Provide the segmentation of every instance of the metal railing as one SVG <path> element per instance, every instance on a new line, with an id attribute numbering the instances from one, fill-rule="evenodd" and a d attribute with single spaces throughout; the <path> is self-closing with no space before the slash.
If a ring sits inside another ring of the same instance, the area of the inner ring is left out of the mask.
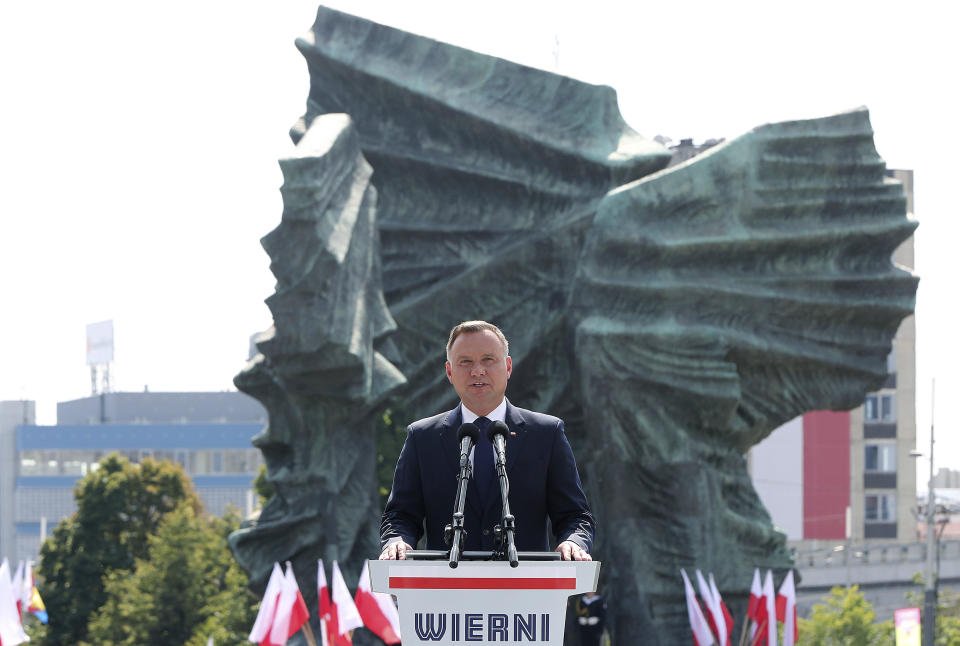
<path id="1" fill-rule="evenodd" d="M 918 541 L 907 543 L 852 543 L 795 552 L 795 561 L 801 580 L 798 588 L 827 588 L 837 585 L 861 585 L 910 584 L 917 574 L 926 570 L 927 543 Z M 960 581 L 960 540 L 940 540 L 939 547 L 939 568 L 941 582 L 957 585 Z"/>

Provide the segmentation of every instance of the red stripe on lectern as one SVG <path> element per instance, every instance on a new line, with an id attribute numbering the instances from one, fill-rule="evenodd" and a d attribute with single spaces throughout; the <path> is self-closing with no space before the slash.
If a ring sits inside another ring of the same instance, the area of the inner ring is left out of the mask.
<path id="1" fill-rule="evenodd" d="M 437 577 L 389 577 L 389 587 L 395 589 L 499 589 L 522 590 L 555 589 L 576 589 L 576 578 L 473 578 L 469 577 L 461 578 Z"/>

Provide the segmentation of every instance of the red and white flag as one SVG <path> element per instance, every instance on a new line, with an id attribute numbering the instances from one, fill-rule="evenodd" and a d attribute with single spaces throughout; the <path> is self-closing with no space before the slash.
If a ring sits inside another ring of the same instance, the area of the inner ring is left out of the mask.
<path id="1" fill-rule="evenodd" d="M 320 624 L 321 642 L 322 646 L 328 646 L 334 642 L 333 637 L 336 633 L 330 600 L 329 593 L 324 567 L 323 561 L 321 558 L 318 562 L 318 573 L 317 577 L 318 595 L 318 609 Z"/>
<path id="2" fill-rule="evenodd" d="M 21 621 L 23 621 L 23 615 L 31 611 L 31 604 L 33 596 L 34 582 L 32 571 L 32 563 L 28 560 L 24 565 L 24 569 L 19 591 L 20 594 L 19 607 L 21 615 Z"/>
<path id="3" fill-rule="evenodd" d="M 765 615 L 767 618 L 767 646 L 777 646 L 776 605 L 772 571 L 768 570 L 764 580 L 763 593 L 763 601 L 765 609 Z"/>
<path id="4" fill-rule="evenodd" d="M 270 643 L 283 645 L 296 633 L 309 618 L 309 613 L 297 583 L 291 563 L 287 561 L 281 588 L 277 603 L 277 607 L 269 638 Z"/>
<path id="5" fill-rule="evenodd" d="M 334 559 L 332 569 L 332 599 L 331 610 L 336 622 L 336 633 L 333 639 L 335 646 L 352 646 L 351 631 L 363 625 L 359 613 L 346 585 L 336 560 Z"/>
<path id="6" fill-rule="evenodd" d="M 717 642 L 722 646 L 726 646 L 727 640 L 726 625 L 721 612 L 719 604 L 714 595 L 706 580 L 698 568 L 696 572 L 699 592 L 707 612 L 706 619 L 711 630 L 717 638 Z"/>
<path id="7" fill-rule="evenodd" d="M 364 625 L 373 632 L 386 644 L 397 644 L 401 642 L 398 610 L 389 594 L 372 592 L 370 581 L 368 564 L 365 560 L 354 601 Z"/>
<path id="8" fill-rule="evenodd" d="M 5 557 L 0 564 L 0 643 L 4 646 L 14 646 L 29 641 L 29 637 L 24 633 L 17 608 L 17 603 L 19 599 L 19 591 L 15 592 L 11 578 L 8 561 Z"/>
<path id="9" fill-rule="evenodd" d="M 23 625 L 23 615 L 25 608 L 22 603 L 23 599 L 22 588 L 23 590 L 24 566 L 24 562 L 20 560 L 12 580 L 12 588 L 16 601 L 16 607 L 19 620 Z"/>
<path id="10" fill-rule="evenodd" d="M 278 563 L 275 563 L 266 587 L 255 622 L 248 639 L 251 642 L 266 646 L 270 644 L 269 637 L 276 613 L 277 605 L 282 588 L 284 575 Z"/>
<path id="11" fill-rule="evenodd" d="M 733 634 L 734 622 L 734 618 L 726 605 L 722 599 L 716 584 L 713 574 L 709 573 L 709 580 L 710 588 L 715 601 L 719 606 L 724 619 L 724 623 L 726 627 L 726 642 L 720 646 L 730 646 L 731 642 L 731 635 Z"/>
<path id="12" fill-rule="evenodd" d="M 704 616 L 688 577 L 682 568 L 681 573 L 684 584 L 688 616 L 695 643 L 695 646 L 710 646 L 715 643 L 714 637 Z"/>
<path id="13" fill-rule="evenodd" d="M 762 642 L 766 637 L 766 626 L 767 622 L 765 614 L 766 608 L 763 598 L 763 593 L 759 569 L 755 569 L 751 586 L 750 595 L 747 612 L 747 617 L 753 620 L 753 624 L 750 629 L 750 638 L 749 645 L 754 646 Z"/>
<path id="14" fill-rule="evenodd" d="M 783 646 L 792 646 L 798 641 L 797 629 L 796 596 L 793 571 L 790 570 L 780 586 L 776 599 L 776 614 L 778 621 L 785 623 L 782 642 Z"/>

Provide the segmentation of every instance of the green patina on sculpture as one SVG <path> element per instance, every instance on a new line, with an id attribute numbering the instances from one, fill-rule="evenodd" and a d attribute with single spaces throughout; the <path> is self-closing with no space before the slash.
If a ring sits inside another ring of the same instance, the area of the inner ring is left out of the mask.
<path id="1" fill-rule="evenodd" d="M 257 520 L 231 537 L 234 554 L 261 587 L 274 561 L 292 560 L 309 604 L 315 597 L 316 558 L 339 559 L 348 581 L 355 580 L 364 559 L 377 556 L 379 512 L 374 480 L 374 421 L 388 396 L 401 398 L 414 419 L 451 408 L 457 400 L 443 373 L 445 335 L 460 320 L 479 318 L 497 323 L 510 339 L 514 368 L 507 394 L 518 405 L 563 416 L 599 526 L 594 556 L 604 561 L 602 579 L 610 594 L 613 637 L 645 634 L 645 644 L 672 644 L 689 638 L 679 568 L 711 570 L 726 601 L 743 605 L 753 568 L 789 569 L 791 558 L 750 483 L 743 454 L 778 426 L 807 410 L 853 408 L 884 382 L 891 339 L 914 305 L 917 278 L 891 263 L 891 253 L 913 230 L 901 185 L 885 178 L 865 109 L 813 120 L 766 125 L 668 170 L 669 152 L 631 130 L 619 115 L 613 90 L 521 66 L 322 8 L 311 32 L 297 41 L 312 74 L 306 115 L 291 130 L 298 152 L 282 162 L 283 222 L 264 241 L 278 285 L 268 302 L 276 324 L 258 343 L 261 354 L 236 378 L 237 387 L 262 401 L 270 413 L 269 427 L 256 438 L 277 491 Z"/>

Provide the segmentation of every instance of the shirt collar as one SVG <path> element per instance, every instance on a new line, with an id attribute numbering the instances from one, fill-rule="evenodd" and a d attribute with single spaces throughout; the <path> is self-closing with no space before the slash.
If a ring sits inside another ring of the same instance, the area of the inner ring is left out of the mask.
<path id="1" fill-rule="evenodd" d="M 506 406 L 506 400 L 505 397 L 495 409 L 485 416 L 492 422 L 497 421 L 505 422 Z M 473 412 L 461 402 L 461 407 L 462 423 L 473 423 L 479 416 Z"/>

